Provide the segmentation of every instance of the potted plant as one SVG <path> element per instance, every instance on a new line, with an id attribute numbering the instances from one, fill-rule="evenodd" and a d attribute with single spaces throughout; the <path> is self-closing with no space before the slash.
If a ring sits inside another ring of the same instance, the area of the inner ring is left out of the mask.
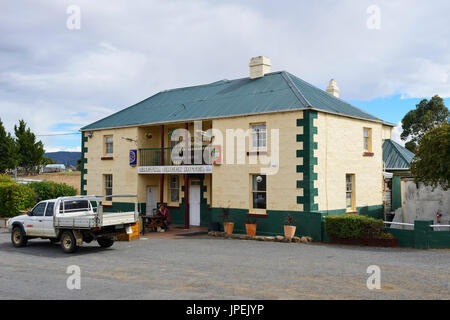
<path id="1" fill-rule="evenodd" d="M 286 238 L 291 239 L 294 237 L 296 229 L 296 228 L 295 224 L 294 226 L 295 220 L 293 216 L 294 215 L 288 214 L 286 216 L 284 228 L 284 234 Z"/>
<path id="2" fill-rule="evenodd" d="M 223 208 L 222 211 L 222 217 L 224 228 L 225 233 L 229 234 L 233 234 L 234 222 L 231 222 L 231 216 L 229 212 L 229 208 Z"/>
<path id="3" fill-rule="evenodd" d="M 245 226 L 247 235 L 251 236 L 255 236 L 256 234 L 256 229 L 257 223 L 256 219 L 252 219 L 248 218 L 247 219 Z"/>

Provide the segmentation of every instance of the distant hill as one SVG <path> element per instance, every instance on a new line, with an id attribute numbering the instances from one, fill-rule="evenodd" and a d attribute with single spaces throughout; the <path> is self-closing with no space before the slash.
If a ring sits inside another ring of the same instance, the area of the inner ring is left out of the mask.
<path id="1" fill-rule="evenodd" d="M 76 167 L 77 163 L 77 160 L 81 158 L 81 152 L 73 152 L 61 151 L 59 152 L 49 152 L 44 154 L 44 156 L 52 159 L 58 164 L 71 165 Z"/>

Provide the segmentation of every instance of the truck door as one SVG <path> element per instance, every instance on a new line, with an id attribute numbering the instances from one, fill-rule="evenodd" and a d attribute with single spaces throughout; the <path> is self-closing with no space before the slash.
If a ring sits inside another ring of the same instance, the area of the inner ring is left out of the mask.
<path id="1" fill-rule="evenodd" d="M 45 211 L 47 203 L 45 202 L 41 202 L 33 208 L 32 213 L 32 215 L 27 219 L 26 220 L 26 226 L 25 224 L 27 236 L 28 235 L 33 236 L 40 236 L 42 231 L 43 218 Z"/>
<path id="2" fill-rule="evenodd" d="M 55 202 L 48 202 L 46 210 L 42 220 L 42 235 L 45 236 L 51 237 L 55 237 L 56 235 L 53 223 L 53 218 Z"/>

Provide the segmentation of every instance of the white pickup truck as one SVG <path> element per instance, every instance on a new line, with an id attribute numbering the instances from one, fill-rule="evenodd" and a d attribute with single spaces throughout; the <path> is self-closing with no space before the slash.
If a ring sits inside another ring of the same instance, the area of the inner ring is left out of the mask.
<path id="1" fill-rule="evenodd" d="M 75 252 L 80 245 L 84 242 L 89 243 L 95 239 L 101 247 L 106 248 L 112 246 L 117 235 L 123 233 L 131 233 L 131 226 L 135 224 L 138 220 L 139 216 L 137 208 L 137 203 L 135 203 L 135 210 L 130 212 L 118 212 L 104 213 L 102 204 L 100 204 L 103 197 L 91 196 L 76 196 L 74 197 L 61 197 L 56 199 L 41 201 L 30 211 L 26 214 L 12 218 L 7 221 L 8 229 L 11 233 L 11 241 L 15 247 L 19 247 L 26 246 L 28 240 L 36 238 L 48 239 L 52 242 L 61 242 L 61 246 L 64 252 L 69 253 Z M 134 195 L 116 195 L 113 197 L 137 197 Z M 96 203 L 95 208 L 92 203 Z"/>

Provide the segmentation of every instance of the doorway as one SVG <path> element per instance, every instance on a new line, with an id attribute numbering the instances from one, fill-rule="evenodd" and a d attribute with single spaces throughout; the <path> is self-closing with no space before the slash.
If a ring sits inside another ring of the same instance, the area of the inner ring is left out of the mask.
<path id="1" fill-rule="evenodd" d="M 157 209 L 158 189 L 158 187 L 156 186 L 147 186 L 146 203 L 146 215 L 152 215 L 155 209 Z"/>
<path id="2" fill-rule="evenodd" d="M 200 196 L 201 188 L 200 181 L 198 180 L 194 180 L 192 181 L 191 182 L 191 186 L 189 192 L 189 224 L 193 226 L 200 226 Z"/>

